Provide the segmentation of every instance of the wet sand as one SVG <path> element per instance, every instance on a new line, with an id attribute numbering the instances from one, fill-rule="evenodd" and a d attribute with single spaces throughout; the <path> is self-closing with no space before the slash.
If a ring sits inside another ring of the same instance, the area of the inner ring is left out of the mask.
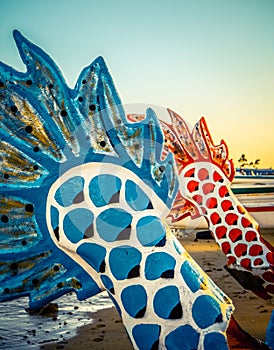
<path id="1" fill-rule="evenodd" d="M 244 289 L 234 279 L 224 268 L 226 262 L 226 258 L 213 240 L 195 240 L 196 234 L 192 234 L 182 240 L 183 244 L 185 248 L 204 270 L 214 281 L 233 301 L 235 308 L 234 316 L 244 330 L 248 332 L 255 337 L 263 341 L 265 340 L 266 328 L 270 318 L 273 307 L 273 302 L 260 299 L 251 292 Z M 132 349 L 132 346 L 124 329 L 119 316 L 115 308 L 108 308 L 97 312 L 89 314 L 94 323 L 78 328 L 76 336 L 70 339 L 64 339 L 60 342 L 42 345 L 40 348 L 46 350 L 55 350 L 59 349 L 74 350 L 90 349 L 97 350 L 117 349 L 122 350 Z M 266 231 L 264 237 L 273 243 L 274 234 L 270 231 Z"/>

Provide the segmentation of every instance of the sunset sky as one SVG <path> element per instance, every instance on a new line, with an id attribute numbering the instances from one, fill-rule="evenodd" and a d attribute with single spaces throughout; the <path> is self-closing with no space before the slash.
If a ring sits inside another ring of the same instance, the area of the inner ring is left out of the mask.
<path id="1" fill-rule="evenodd" d="M 222 138 L 227 142 L 231 156 L 238 166 L 237 160 L 243 152 L 249 161 L 261 158 L 260 167 L 274 167 L 274 0 L 164 0 L 117 1 L 69 0 L 0 0 L 0 60 L 20 70 L 26 70 L 21 62 L 11 32 L 16 29 L 47 52 L 55 61 L 63 73 L 69 85 L 73 87 L 80 71 L 98 56 L 104 56 L 124 104 L 141 103 L 170 108 L 182 116 L 192 125 L 203 115 L 206 119 L 213 138 L 217 144 Z"/>

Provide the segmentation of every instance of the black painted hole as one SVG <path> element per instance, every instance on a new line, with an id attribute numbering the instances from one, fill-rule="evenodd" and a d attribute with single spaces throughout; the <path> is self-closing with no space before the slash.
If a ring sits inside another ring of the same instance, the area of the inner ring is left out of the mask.
<path id="1" fill-rule="evenodd" d="M 24 240 L 20 243 L 24 246 L 27 245 L 27 241 L 25 240 Z"/>
<path id="2" fill-rule="evenodd" d="M 170 313 L 171 314 L 167 317 L 170 319 L 178 319 L 182 318 L 183 314 L 183 312 L 182 307 L 180 301 L 172 310 Z"/>
<path id="3" fill-rule="evenodd" d="M 25 207 L 25 211 L 29 212 L 33 212 L 34 210 L 34 206 L 31 204 L 26 204 Z"/>
<path id="4" fill-rule="evenodd" d="M 146 209 L 154 209 L 153 205 L 150 200 L 149 202 Z"/>
<path id="5" fill-rule="evenodd" d="M 117 203 L 119 203 L 120 199 L 120 191 L 116 191 L 118 192 L 114 193 L 108 202 L 108 204 Z"/>
<path id="6" fill-rule="evenodd" d="M 33 168 L 34 170 L 38 170 L 38 165 L 34 165 Z"/>
<path id="7" fill-rule="evenodd" d="M 92 104 L 89 106 L 89 110 L 91 111 L 95 111 L 96 109 L 96 105 Z"/>
<path id="8" fill-rule="evenodd" d="M 66 117 L 68 115 L 66 111 L 67 110 L 61 110 L 60 114 L 62 115 L 60 116 Z"/>
<path id="9" fill-rule="evenodd" d="M 11 270 L 13 270 L 13 271 L 18 269 L 18 264 L 14 262 L 13 263 L 12 262 L 10 266 Z"/>
<path id="10" fill-rule="evenodd" d="M 37 146 L 36 145 L 33 149 L 34 152 L 38 152 L 39 151 L 39 147 Z"/>
<path id="11" fill-rule="evenodd" d="M 154 245 L 157 247 L 161 247 L 165 246 L 166 242 L 166 237 L 164 237 L 156 244 Z"/>
<path id="12" fill-rule="evenodd" d="M 28 79 L 26 82 L 26 85 L 30 86 L 31 84 L 32 86 L 32 80 Z"/>
<path id="13" fill-rule="evenodd" d="M 87 80 L 86 82 L 86 79 L 83 79 L 82 82 L 82 84 L 86 84 Z"/>
<path id="14" fill-rule="evenodd" d="M 32 280 L 32 284 L 35 286 L 38 286 L 39 284 L 39 280 L 35 278 L 35 279 Z"/>
<path id="15" fill-rule="evenodd" d="M 117 123 L 119 126 L 122 122 L 122 120 L 120 119 L 119 120 L 118 118 Z"/>
<path id="16" fill-rule="evenodd" d="M 58 288 L 62 288 L 63 287 L 63 283 L 61 282 L 60 281 L 57 285 Z"/>
<path id="17" fill-rule="evenodd" d="M 4 291 L 4 293 L 9 293 L 10 291 L 10 289 L 9 288 L 5 288 Z"/>
<path id="18" fill-rule="evenodd" d="M 9 179 L 9 174 L 4 174 L 4 179 Z"/>
<path id="19" fill-rule="evenodd" d="M 129 272 L 127 277 L 128 279 L 135 278 L 140 276 L 140 265 L 136 265 L 136 266 L 132 268 Z"/>
<path id="20" fill-rule="evenodd" d="M 100 273 L 104 273 L 105 271 L 106 265 L 105 260 L 103 260 L 100 265 L 99 270 Z"/>
<path id="21" fill-rule="evenodd" d="M 31 125 L 27 125 L 25 128 L 25 130 L 27 133 L 31 133 L 33 130 L 32 126 Z"/>
<path id="22" fill-rule="evenodd" d="M 165 171 L 165 166 L 161 165 L 159 168 L 160 171 L 163 172 Z"/>
<path id="23" fill-rule="evenodd" d="M 76 287 L 80 289 L 81 287 L 82 289 L 82 284 L 78 281 L 76 283 Z"/>
<path id="24" fill-rule="evenodd" d="M 83 97 L 79 96 L 81 97 L 78 97 L 78 101 L 81 102 L 83 101 Z"/>
<path id="25" fill-rule="evenodd" d="M 106 146 L 106 142 L 105 141 L 101 141 L 100 144 L 101 147 L 105 147 Z"/>
<path id="26" fill-rule="evenodd" d="M 14 105 L 10 107 L 11 112 L 16 113 L 18 110 L 18 108 Z"/>
<path id="27" fill-rule="evenodd" d="M 54 271 L 56 271 L 56 272 L 60 270 L 60 267 L 57 265 L 54 266 Z"/>
<path id="28" fill-rule="evenodd" d="M 159 348 L 159 339 L 157 339 L 152 346 L 150 350 L 158 350 Z"/>
<path id="29" fill-rule="evenodd" d="M 9 221 L 9 219 L 7 215 L 2 215 L 1 217 L 1 221 L 4 223 L 8 223 Z"/>
<path id="30" fill-rule="evenodd" d="M 145 315 L 146 311 L 146 306 L 144 307 L 138 311 L 134 317 L 135 318 L 141 318 Z"/>
<path id="31" fill-rule="evenodd" d="M 174 270 L 167 270 L 163 272 L 160 277 L 162 278 L 171 279 L 169 278 L 174 278 Z"/>
<path id="32" fill-rule="evenodd" d="M 55 229 L 54 227 L 54 234 L 57 240 L 58 242 L 60 238 L 59 230 L 59 226 L 58 225 Z"/>
<path id="33" fill-rule="evenodd" d="M 49 89 L 52 89 L 53 88 L 53 84 L 50 83 L 48 86 Z"/>
<path id="34" fill-rule="evenodd" d="M 0 89 L 2 86 L 3 88 L 5 84 L 1 81 L 0 82 Z"/>
<path id="35" fill-rule="evenodd" d="M 223 318 L 222 314 L 220 314 L 216 317 L 215 322 L 221 323 L 222 321 L 223 323 Z"/>

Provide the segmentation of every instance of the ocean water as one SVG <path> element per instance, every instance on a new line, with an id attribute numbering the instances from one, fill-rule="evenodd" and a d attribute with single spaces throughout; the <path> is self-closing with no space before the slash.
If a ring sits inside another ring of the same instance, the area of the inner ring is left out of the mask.
<path id="1" fill-rule="evenodd" d="M 29 314 L 26 310 L 28 307 L 28 298 L 23 298 L 4 303 L 0 303 L 0 350 L 27 349 L 39 349 L 43 344 L 68 339 L 76 335 L 77 328 L 93 322 L 91 314 L 93 312 L 110 307 L 113 305 L 106 292 L 83 301 L 78 301 L 74 293 L 69 293 L 53 302 L 58 304 L 58 313 L 50 316 L 46 316 L 34 314 Z"/>

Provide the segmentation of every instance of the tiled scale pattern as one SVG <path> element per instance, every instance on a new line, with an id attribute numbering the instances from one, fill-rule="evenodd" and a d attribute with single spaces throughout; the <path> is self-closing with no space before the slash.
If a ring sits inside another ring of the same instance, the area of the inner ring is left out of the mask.
<path id="1" fill-rule="evenodd" d="M 4 64 L 0 64 L 1 125 L 0 134 L 1 173 L 0 222 L 1 245 L 0 256 L 0 301 L 29 295 L 31 308 L 38 308 L 68 292 L 75 291 L 79 299 L 85 299 L 106 289 L 120 313 L 135 348 L 144 349 L 169 348 L 201 348 L 210 349 L 216 342 L 222 349 L 227 349 L 225 331 L 233 308 L 231 302 L 201 270 L 171 234 L 161 219 L 166 216 L 178 191 L 178 181 L 173 159 L 170 153 L 162 160 L 163 135 L 155 113 L 149 109 L 143 122 L 128 125 L 119 98 L 104 62 L 100 57 L 82 71 L 74 89 L 68 87 L 57 66 L 46 53 L 15 31 L 14 35 L 21 56 L 28 70 L 23 74 Z"/>

